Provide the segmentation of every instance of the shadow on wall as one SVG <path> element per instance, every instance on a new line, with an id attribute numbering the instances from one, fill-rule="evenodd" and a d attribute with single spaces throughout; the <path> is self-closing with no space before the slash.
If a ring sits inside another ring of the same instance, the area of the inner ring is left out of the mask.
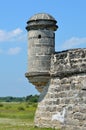
<path id="1" fill-rule="evenodd" d="M 50 81 L 49 79 L 49 81 L 43 89 L 40 95 L 38 102 L 41 102 L 45 97 L 46 99 L 46 96 L 48 92 Z"/>

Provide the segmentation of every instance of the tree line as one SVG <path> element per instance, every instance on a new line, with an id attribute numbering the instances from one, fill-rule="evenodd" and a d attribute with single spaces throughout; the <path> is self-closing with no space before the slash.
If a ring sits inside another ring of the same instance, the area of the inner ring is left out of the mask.
<path id="1" fill-rule="evenodd" d="M 39 95 L 29 95 L 25 97 L 11 97 L 13 96 L 0 97 L 0 102 L 34 102 L 34 103 L 38 102 Z"/>

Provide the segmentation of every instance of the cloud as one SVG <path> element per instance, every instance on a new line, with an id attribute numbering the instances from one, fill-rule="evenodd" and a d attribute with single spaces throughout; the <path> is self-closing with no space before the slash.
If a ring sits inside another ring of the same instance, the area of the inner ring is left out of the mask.
<path id="1" fill-rule="evenodd" d="M 76 47 L 78 47 L 84 44 L 86 47 L 86 37 L 82 38 L 73 37 L 69 39 L 64 42 L 62 46 L 62 49 L 68 49 Z"/>
<path id="2" fill-rule="evenodd" d="M 20 53 L 21 49 L 20 47 L 16 47 L 14 48 L 9 48 L 9 51 L 8 49 L 7 54 L 11 55 L 15 55 L 19 53 Z"/>
<path id="3" fill-rule="evenodd" d="M 26 33 L 25 35 L 22 30 L 20 28 L 16 28 L 15 30 L 10 31 L 0 30 L 0 42 L 10 42 L 21 41 L 25 41 L 26 37 Z"/>

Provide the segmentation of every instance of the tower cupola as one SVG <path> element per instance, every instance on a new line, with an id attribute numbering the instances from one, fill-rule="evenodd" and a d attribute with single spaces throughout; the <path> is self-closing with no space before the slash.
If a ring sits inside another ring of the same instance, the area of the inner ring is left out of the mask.
<path id="1" fill-rule="evenodd" d="M 57 22 L 51 15 L 43 13 L 38 13 L 40 14 L 37 14 L 31 17 L 27 22 L 27 27 L 26 28 L 28 31 L 33 29 L 34 30 L 41 29 L 45 30 L 44 29 L 56 31 L 58 27 L 56 24 Z"/>

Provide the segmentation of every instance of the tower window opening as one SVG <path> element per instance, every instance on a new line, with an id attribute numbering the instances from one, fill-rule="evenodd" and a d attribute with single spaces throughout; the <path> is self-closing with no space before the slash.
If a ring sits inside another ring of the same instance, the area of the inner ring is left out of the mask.
<path id="1" fill-rule="evenodd" d="M 41 37 L 41 35 L 38 35 L 38 39 L 42 38 Z"/>

